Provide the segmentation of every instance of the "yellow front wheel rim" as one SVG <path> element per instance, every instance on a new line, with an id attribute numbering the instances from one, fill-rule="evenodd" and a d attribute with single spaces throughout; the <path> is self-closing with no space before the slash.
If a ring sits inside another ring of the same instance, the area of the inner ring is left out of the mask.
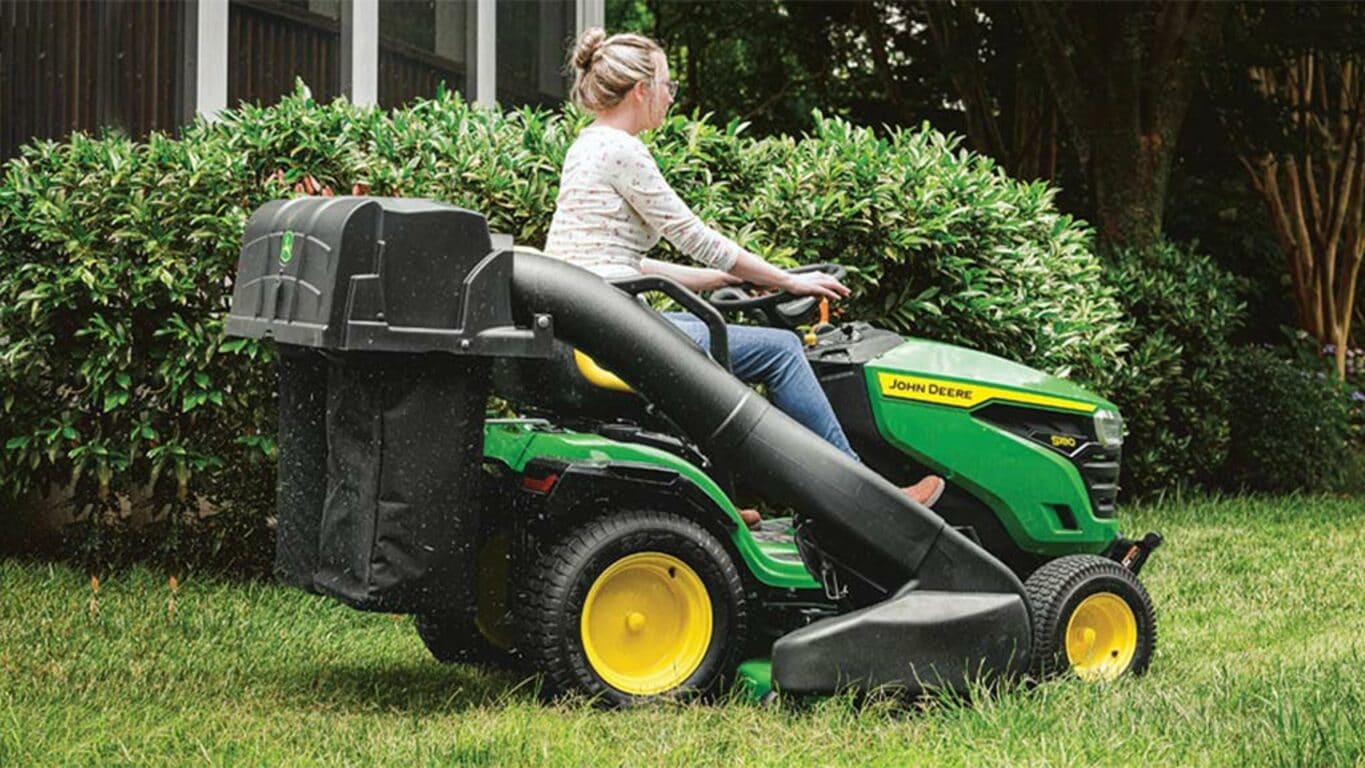
<path id="1" fill-rule="evenodd" d="M 1112 680 L 1124 672 L 1132 662 L 1138 643 L 1138 630 L 1135 614 L 1127 602 L 1117 595 L 1107 592 L 1100 592 L 1085 598 L 1074 610 L 1067 624 L 1065 636 L 1065 647 L 1069 665 L 1082 678 L 1088 680 Z"/>
<path id="2" fill-rule="evenodd" d="M 585 654 L 594 671 L 610 686 L 634 695 L 653 695 L 673 689 L 688 679 L 702 663 L 712 639 L 712 605 L 705 585 L 693 569 L 676 556 L 658 552 L 640 552 L 618 559 L 599 575 L 587 593 L 581 614 L 580 629 Z"/>

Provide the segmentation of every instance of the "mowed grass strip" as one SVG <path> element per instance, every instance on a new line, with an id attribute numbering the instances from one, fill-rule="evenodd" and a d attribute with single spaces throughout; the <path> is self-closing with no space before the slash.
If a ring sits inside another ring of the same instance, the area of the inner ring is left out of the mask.
<path id="1" fill-rule="evenodd" d="M 0 766 L 35 765 L 683 765 L 1365 765 L 1365 503 L 1358 499 L 1281 498 L 1277 499 L 1175 499 L 1125 512 L 1127 531 L 1163 530 L 1169 540 L 1143 574 L 1158 607 L 1161 639 L 1150 674 L 1101 686 L 1070 680 L 911 706 L 882 702 L 856 704 L 845 697 L 762 709 L 737 699 L 721 704 L 662 704 L 621 712 L 602 712 L 582 702 L 538 703 L 531 682 L 466 666 L 443 666 L 430 659 L 406 617 L 366 614 L 284 587 L 189 578 L 172 590 L 168 574 L 142 569 L 109 577 L 94 591 L 88 575 L 60 565 L 0 562 Z"/>

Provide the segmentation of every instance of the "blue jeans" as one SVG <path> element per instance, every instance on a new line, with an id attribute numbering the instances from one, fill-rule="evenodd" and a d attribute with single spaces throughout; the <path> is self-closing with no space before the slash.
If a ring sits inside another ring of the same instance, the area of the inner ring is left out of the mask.
<path id="1" fill-rule="evenodd" d="M 770 400 L 780 410 L 854 459 L 858 458 L 852 449 L 829 401 L 804 354 L 801 339 L 791 331 L 751 326 L 726 325 L 732 373 L 746 383 L 760 383 L 765 386 Z M 709 350 L 709 330 L 696 316 L 684 313 L 663 313 L 665 317 L 705 350 Z"/>

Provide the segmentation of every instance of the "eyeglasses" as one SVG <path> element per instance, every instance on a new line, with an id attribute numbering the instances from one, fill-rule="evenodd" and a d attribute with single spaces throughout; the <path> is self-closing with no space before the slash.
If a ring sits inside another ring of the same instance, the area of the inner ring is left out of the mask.
<path id="1" fill-rule="evenodd" d="M 669 80 L 662 83 L 655 83 L 662 85 L 667 88 L 671 99 L 676 99 L 679 91 L 679 83 L 676 81 Z"/>

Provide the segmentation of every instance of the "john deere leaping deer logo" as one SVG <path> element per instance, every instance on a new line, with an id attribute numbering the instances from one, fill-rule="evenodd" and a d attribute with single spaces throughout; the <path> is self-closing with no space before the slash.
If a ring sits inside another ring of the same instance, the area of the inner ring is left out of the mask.
<path id="1" fill-rule="evenodd" d="M 291 231 L 287 231 L 283 233 L 281 240 L 281 247 L 279 256 L 279 260 L 282 265 L 289 263 L 292 259 L 292 247 L 295 234 Z"/>

